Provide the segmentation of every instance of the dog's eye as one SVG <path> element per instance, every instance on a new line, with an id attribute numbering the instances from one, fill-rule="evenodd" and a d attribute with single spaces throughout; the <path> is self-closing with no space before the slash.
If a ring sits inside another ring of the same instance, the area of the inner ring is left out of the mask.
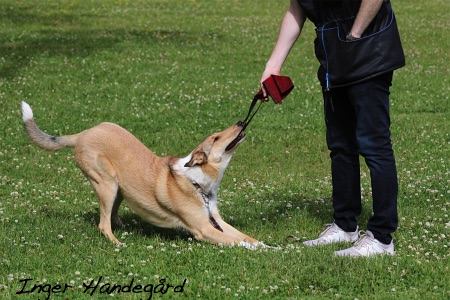
<path id="1" fill-rule="evenodd" d="M 214 138 L 214 142 L 218 141 L 219 139 L 219 137 L 217 136 Z"/>

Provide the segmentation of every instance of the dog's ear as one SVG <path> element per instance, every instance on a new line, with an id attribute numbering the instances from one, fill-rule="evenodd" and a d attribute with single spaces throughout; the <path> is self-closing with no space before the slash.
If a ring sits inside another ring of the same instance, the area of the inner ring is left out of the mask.
<path id="1" fill-rule="evenodd" d="M 205 152 L 200 150 L 198 150 L 192 154 L 191 160 L 184 165 L 184 167 L 192 167 L 196 165 L 201 165 L 207 163 L 207 156 Z"/>

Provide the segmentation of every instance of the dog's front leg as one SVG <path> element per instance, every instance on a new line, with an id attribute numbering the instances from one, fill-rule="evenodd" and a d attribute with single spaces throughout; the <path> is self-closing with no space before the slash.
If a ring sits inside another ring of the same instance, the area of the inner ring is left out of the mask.
<path id="1" fill-rule="evenodd" d="M 214 214 L 216 215 L 212 215 L 222 229 L 224 233 L 241 241 L 247 242 L 253 244 L 258 244 L 258 240 L 255 239 L 241 232 L 229 224 L 224 221 L 219 214 Z"/>
<path id="2" fill-rule="evenodd" d="M 210 204 L 210 212 L 214 220 L 218 223 L 219 227 L 223 230 L 223 233 L 236 239 L 240 242 L 245 242 L 250 243 L 255 245 L 259 244 L 257 240 L 241 232 L 232 226 L 227 223 L 221 218 L 217 205 L 217 198 L 215 195 L 210 201 L 209 206 Z"/>
<path id="3" fill-rule="evenodd" d="M 243 240 L 236 237 L 231 236 L 215 228 L 210 222 L 209 218 L 205 217 L 200 221 L 195 222 L 195 224 L 188 224 L 187 229 L 194 235 L 195 239 L 200 240 L 207 241 L 215 244 L 230 245 L 236 245 Z"/>

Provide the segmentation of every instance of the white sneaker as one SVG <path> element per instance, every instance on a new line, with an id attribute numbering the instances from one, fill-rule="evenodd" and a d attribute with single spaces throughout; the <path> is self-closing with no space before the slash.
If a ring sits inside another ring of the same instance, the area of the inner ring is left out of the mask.
<path id="1" fill-rule="evenodd" d="M 322 232 L 318 238 L 314 240 L 309 240 L 302 243 L 309 247 L 329 244 L 339 242 L 354 242 L 358 239 L 359 235 L 358 228 L 353 232 L 346 232 L 339 227 L 334 223 L 330 224 L 326 224 L 327 228 Z"/>
<path id="2" fill-rule="evenodd" d="M 393 241 L 388 245 L 382 243 L 376 239 L 375 239 L 373 235 L 370 231 L 367 231 L 361 235 L 360 239 L 354 244 L 354 246 L 347 249 L 335 252 L 335 256 L 342 256 L 365 257 L 369 257 L 375 255 L 381 255 L 386 254 L 393 255 L 395 254 Z"/>

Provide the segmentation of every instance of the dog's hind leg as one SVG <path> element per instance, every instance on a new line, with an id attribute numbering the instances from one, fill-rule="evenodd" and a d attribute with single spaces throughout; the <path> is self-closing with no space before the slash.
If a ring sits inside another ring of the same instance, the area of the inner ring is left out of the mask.
<path id="1" fill-rule="evenodd" d="M 93 182 L 93 186 L 99 200 L 100 218 L 99 224 L 98 226 L 101 232 L 109 238 L 116 245 L 120 244 L 120 241 L 113 235 L 112 230 L 111 223 L 114 209 L 115 199 L 117 199 L 118 191 L 118 185 L 116 182 L 108 180 L 102 180 L 99 182 Z M 116 222 L 118 218 L 116 210 L 115 220 Z"/>
<path id="2" fill-rule="evenodd" d="M 119 190 L 114 201 L 114 202 L 112 210 L 111 219 L 114 225 L 121 227 L 125 227 L 118 215 L 118 211 L 121 204 L 124 198 L 123 197 Z"/>
<path id="3" fill-rule="evenodd" d="M 91 183 L 92 186 L 96 193 L 99 200 L 100 220 L 98 226 L 101 232 L 109 238 L 114 244 L 119 245 L 119 241 L 112 232 L 111 222 L 112 220 L 121 222 L 117 215 L 120 204 L 122 200 L 122 196 L 119 191 L 119 184 L 116 178 L 116 174 L 113 167 L 106 157 L 100 156 L 89 157 L 89 164 L 79 164 L 79 165 Z"/>

